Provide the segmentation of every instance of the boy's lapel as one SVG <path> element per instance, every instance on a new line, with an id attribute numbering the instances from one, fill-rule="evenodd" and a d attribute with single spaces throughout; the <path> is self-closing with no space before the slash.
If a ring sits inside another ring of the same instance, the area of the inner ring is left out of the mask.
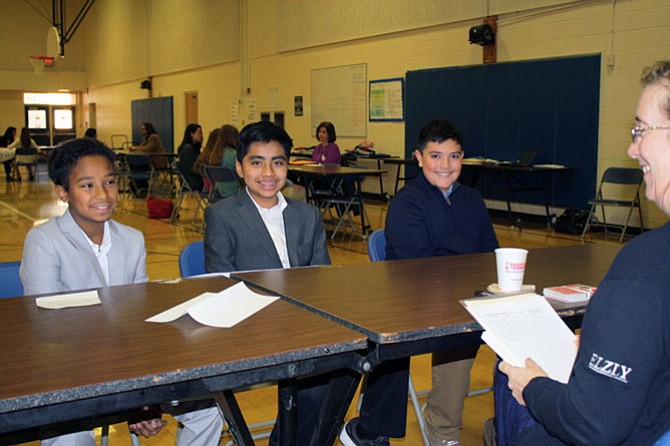
<path id="1" fill-rule="evenodd" d="M 285 232 L 288 254 L 291 267 L 300 266 L 298 255 L 297 248 L 299 242 L 301 223 L 299 216 L 295 210 L 295 207 L 291 205 L 291 200 L 287 198 L 288 206 L 284 209 L 283 214 Z"/>
<path id="2" fill-rule="evenodd" d="M 258 240 L 269 255 L 273 256 L 278 263 L 281 264 L 281 260 L 270 235 L 255 205 L 244 188 L 238 195 L 239 212 L 243 222 L 248 226 L 251 232 Z"/>
<path id="3" fill-rule="evenodd" d="M 125 240 L 121 236 L 114 222 L 110 220 L 108 223 L 112 246 L 108 253 L 109 265 L 109 284 L 123 284 L 127 283 L 127 279 L 124 278 L 124 272 L 128 266 L 125 262 L 124 253 L 126 252 L 125 245 Z M 135 268 L 134 264 L 131 268 Z"/>

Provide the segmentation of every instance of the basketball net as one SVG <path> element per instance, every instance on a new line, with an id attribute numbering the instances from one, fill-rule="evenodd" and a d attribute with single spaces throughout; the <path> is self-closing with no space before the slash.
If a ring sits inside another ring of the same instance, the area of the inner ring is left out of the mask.
<path id="1" fill-rule="evenodd" d="M 44 56 L 29 56 L 29 60 L 34 70 L 34 74 L 40 75 L 43 71 L 45 66 L 53 66 L 54 61 L 54 57 Z"/>

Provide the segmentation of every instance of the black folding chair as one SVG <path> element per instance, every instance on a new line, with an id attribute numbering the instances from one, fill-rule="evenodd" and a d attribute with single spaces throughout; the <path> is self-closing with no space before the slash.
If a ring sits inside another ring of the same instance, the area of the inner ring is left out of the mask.
<path id="1" fill-rule="evenodd" d="M 37 158 L 38 150 L 33 147 L 17 147 L 15 154 L 14 170 L 13 174 L 15 181 L 22 177 L 21 176 L 19 170 L 20 165 L 27 168 L 29 176 L 29 179 L 33 179 L 35 174 L 35 170 L 37 166 Z"/>
<path id="2" fill-rule="evenodd" d="M 125 161 L 128 167 L 128 173 L 127 177 L 129 182 L 130 188 L 134 196 L 138 198 L 141 196 L 140 192 L 144 190 L 147 196 L 149 196 L 151 192 L 151 182 L 156 176 L 153 166 L 148 155 L 140 153 L 125 155 Z"/>
<path id="3" fill-rule="evenodd" d="M 237 174 L 233 168 L 227 166 L 211 165 L 205 165 L 203 168 L 204 176 L 210 183 L 207 199 L 209 204 L 212 204 L 232 194 L 226 195 L 225 196 L 220 193 L 216 187 L 217 183 L 231 182 L 239 185 Z"/>
<path id="4" fill-rule="evenodd" d="M 203 176 L 209 185 L 206 198 L 207 203 L 203 207 L 205 208 L 224 198 L 231 195 L 237 191 L 227 195 L 222 195 L 216 187 L 217 183 L 230 182 L 234 182 L 239 187 L 239 181 L 235 170 L 231 167 L 219 165 L 204 165 L 202 168 Z M 205 226 L 205 221 L 203 217 L 201 228 L 201 232 L 204 232 Z"/>
<path id="5" fill-rule="evenodd" d="M 172 223 L 174 219 L 178 216 L 185 197 L 189 195 L 196 200 L 196 206 L 191 224 L 195 224 L 195 220 L 200 209 L 204 210 L 205 204 L 203 198 L 204 192 L 201 190 L 194 190 L 188 182 L 187 178 L 184 174 L 183 167 L 177 159 L 174 164 L 176 174 L 178 175 L 177 194 L 175 203 L 172 214 L 169 221 Z"/>
<path id="6" fill-rule="evenodd" d="M 598 226 L 603 227 L 607 236 L 609 228 L 615 227 L 621 230 L 619 241 L 622 242 L 629 225 L 634 207 L 638 209 L 641 232 L 644 230 L 643 218 L 640 200 L 640 189 L 643 179 L 643 171 L 638 168 L 629 168 L 611 167 L 604 172 L 596 197 L 588 201 L 591 206 L 588 218 L 582 233 L 582 238 L 593 227 Z M 616 207 L 629 208 L 624 224 L 608 223 L 605 212 L 605 207 Z M 594 218 L 599 207 L 601 209 L 602 221 L 598 221 Z"/>

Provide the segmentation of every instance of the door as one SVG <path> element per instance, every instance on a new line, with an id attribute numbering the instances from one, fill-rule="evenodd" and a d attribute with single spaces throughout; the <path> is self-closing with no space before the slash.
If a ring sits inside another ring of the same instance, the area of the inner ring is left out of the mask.
<path id="1" fill-rule="evenodd" d="M 97 110 L 96 103 L 93 102 L 88 104 L 88 119 L 87 128 L 96 128 L 97 126 Z"/>
<path id="2" fill-rule="evenodd" d="M 185 121 L 184 126 L 185 126 L 191 123 L 198 123 L 198 92 L 184 92 L 185 104 Z"/>

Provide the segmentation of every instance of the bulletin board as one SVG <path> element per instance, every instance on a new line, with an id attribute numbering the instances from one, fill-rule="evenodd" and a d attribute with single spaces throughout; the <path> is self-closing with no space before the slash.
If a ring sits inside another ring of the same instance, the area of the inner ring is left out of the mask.
<path id="1" fill-rule="evenodd" d="M 356 137 L 366 137 L 367 109 L 367 64 L 355 64 L 343 66 L 317 69 L 311 70 L 311 125 L 314 130 L 321 121 L 330 121 L 335 125 L 337 136 Z"/>
<path id="2" fill-rule="evenodd" d="M 403 121 L 404 99 L 404 95 L 403 78 L 396 78 L 392 79 L 376 80 L 370 81 L 369 92 L 369 121 Z"/>

